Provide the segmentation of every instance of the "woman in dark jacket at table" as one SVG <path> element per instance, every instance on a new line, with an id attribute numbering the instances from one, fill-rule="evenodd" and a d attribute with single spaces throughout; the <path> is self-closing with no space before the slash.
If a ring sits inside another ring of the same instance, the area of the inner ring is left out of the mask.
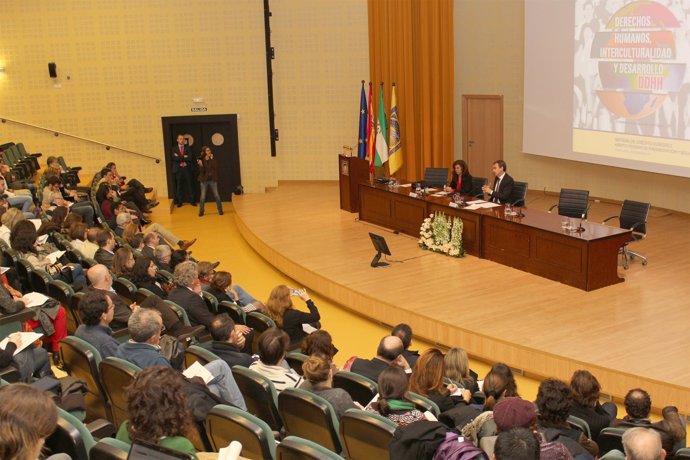
<path id="1" fill-rule="evenodd" d="M 292 289 L 284 285 L 279 285 L 273 289 L 266 303 L 266 313 L 270 318 L 274 320 L 277 326 L 285 331 L 290 337 L 291 345 L 300 342 L 306 335 L 302 327 L 303 324 L 309 324 L 317 329 L 321 327 L 318 323 L 320 316 L 319 312 L 305 289 L 297 290 Z M 301 298 L 306 303 L 309 313 L 304 312 L 294 309 L 291 297 L 293 293 Z"/>
<path id="2" fill-rule="evenodd" d="M 469 195 L 472 190 L 472 177 L 469 171 L 466 163 L 462 160 L 456 160 L 453 164 L 452 178 L 449 186 L 444 188 L 446 192 L 460 193 L 462 195 Z"/>

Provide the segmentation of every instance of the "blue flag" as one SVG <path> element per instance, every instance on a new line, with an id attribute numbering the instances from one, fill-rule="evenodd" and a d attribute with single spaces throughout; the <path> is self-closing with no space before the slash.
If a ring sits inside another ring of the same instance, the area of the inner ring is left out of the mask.
<path id="1" fill-rule="evenodd" d="M 359 124 L 358 149 L 358 158 L 362 159 L 366 159 L 367 147 L 367 104 L 364 86 L 364 80 L 362 80 L 361 99 L 360 105 Z"/>

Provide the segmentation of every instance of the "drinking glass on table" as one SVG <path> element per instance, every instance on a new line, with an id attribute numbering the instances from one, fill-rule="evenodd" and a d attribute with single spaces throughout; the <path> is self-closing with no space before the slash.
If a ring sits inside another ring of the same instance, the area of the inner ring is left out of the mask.
<path id="1" fill-rule="evenodd" d="M 506 202 L 504 210 L 504 215 L 507 217 L 512 215 L 511 206 L 511 204 Z"/>

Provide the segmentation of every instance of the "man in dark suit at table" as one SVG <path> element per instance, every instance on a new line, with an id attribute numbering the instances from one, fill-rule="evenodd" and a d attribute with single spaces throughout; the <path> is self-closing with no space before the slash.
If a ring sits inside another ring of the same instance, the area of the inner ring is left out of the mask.
<path id="1" fill-rule="evenodd" d="M 172 166 L 172 171 L 175 176 L 176 185 L 175 204 L 180 208 L 185 200 L 196 206 L 197 203 L 194 201 L 193 178 L 193 170 L 195 162 L 191 150 L 187 144 L 184 135 L 180 134 L 177 137 L 177 144 L 173 147 L 172 156 L 173 161 Z"/>
<path id="2" fill-rule="evenodd" d="M 504 160 L 496 160 L 492 166 L 492 173 L 494 174 L 495 178 L 493 186 L 485 185 L 482 187 L 482 191 L 489 196 L 488 200 L 495 203 L 509 203 L 512 193 L 514 182 L 513 178 L 506 173 L 507 166 Z"/>

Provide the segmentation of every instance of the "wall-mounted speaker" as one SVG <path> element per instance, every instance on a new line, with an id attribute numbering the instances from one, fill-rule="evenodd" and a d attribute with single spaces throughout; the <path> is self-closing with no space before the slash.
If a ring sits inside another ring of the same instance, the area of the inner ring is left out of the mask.
<path id="1" fill-rule="evenodd" d="M 50 78 L 57 78 L 56 64 L 53 62 L 49 63 L 48 62 L 48 66 L 49 74 Z"/>

